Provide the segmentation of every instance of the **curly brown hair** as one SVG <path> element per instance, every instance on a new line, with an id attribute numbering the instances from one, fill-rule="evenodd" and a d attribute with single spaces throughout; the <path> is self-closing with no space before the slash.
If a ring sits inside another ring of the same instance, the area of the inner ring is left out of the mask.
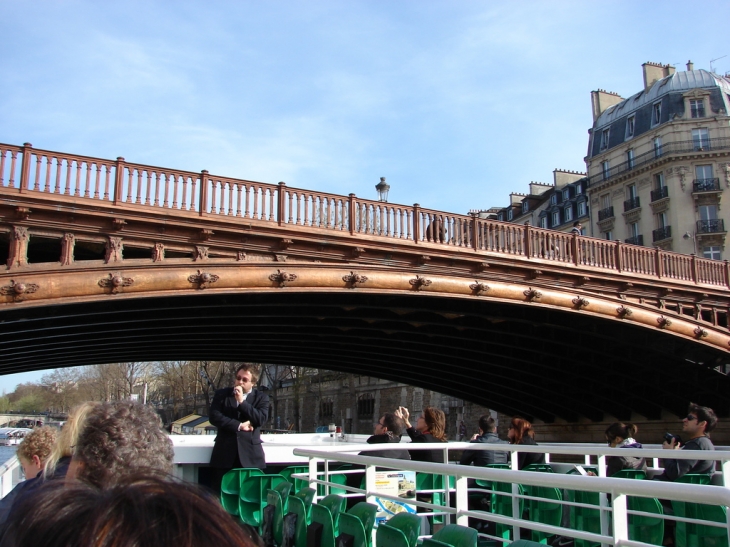
<path id="1" fill-rule="evenodd" d="M 160 418 L 152 408 L 135 402 L 127 401 L 103 403 L 90 410 L 87 416 L 85 425 L 79 437 L 72 460 L 79 462 L 77 478 L 92 485 L 102 488 L 107 488 L 126 476 L 143 471 L 168 473 L 172 471 L 173 453 L 172 442 L 163 430 Z"/>
<path id="2" fill-rule="evenodd" d="M 28 462 L 33 462 L 33 456 L 38 456 L 41 466 L 45 464 L 51 452 L 56 441 L 56 429 L 48 426 L 44 426 L 36 429 L 27 434 L 19 445 L 16 454 L 18 458 Z"/>

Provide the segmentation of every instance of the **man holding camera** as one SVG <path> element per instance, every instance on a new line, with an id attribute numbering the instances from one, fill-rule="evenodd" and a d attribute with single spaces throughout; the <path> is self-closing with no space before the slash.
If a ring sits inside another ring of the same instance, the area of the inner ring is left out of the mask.
<path id="1" fill-rule="evenodd" d="M 683 420 L 682 437 L 688 439 L 680 446 L 676 436 L 667 435 L 663 444 L 663 449 L 702 450 L 715 450 L 714 446 L 709 437 L 709 433 L 714 429 L 717 423 L 717 417 L 712 409 L 691 403 L 688 410 L 688 414 Z M 711 474 L 715 469 L 715 462 L 710 460 L 692 459 L 664 459 L 664 473 L 656 479 L 666 481 L 674 481 L 687 474 Z"/>

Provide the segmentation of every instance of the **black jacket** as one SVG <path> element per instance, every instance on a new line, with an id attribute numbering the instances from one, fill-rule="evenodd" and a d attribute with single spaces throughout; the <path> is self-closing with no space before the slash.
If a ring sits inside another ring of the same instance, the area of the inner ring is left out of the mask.
<path id="1" fill-rule="evenodd" d="M 260 427 L 268 420 L 269 406 L 269 397 L 264 393 L 255 389 L 249 393 L 245 401 L 239 405 L 233 395 L 233 387 L 216 390 L 210 409 L 210 422 L 218 428 L 210 463 L 210 467 L 227 469 L 240 468 L 255 468 L 264 469 L 266 465 L 262 444 Z M 239 424 L 250 421 L 254 431 L 238 431 Z"/>
<path id="2" fill-rule="evenodd" d="M 711 474 L 715 469 L 715 462 L 712 460 L 704 460 L 696 459 L 687 460 L 663 459 L 664 473 L 657 480 L 670 481 L 674 481 L 686 474 Z M 714 446 L 708 436 L 702 436 L 697 438 L 689 440 L 681 448 L 681 450 L 693 450 L 697 451 L 706 450 L 715 450 Z"/>
<path id="3" fill-rule="evenodd" d="M 463 465 L 467 465 L 472 464 L 476 466 L 484 466 L 494 464 L 509 463 L 509 453 L 500 451 L 464 450 L 459 463 Z M 475 440 L 469 441 L 473 443 L 506 444 L 509 442 L 498 438 L 497 433 L 488 433 L 478 436 Z"/>
<path id="4" fill-rule="evenodd" d="M 415 461 L 421 461 L 437 463 L 445 463 L 444 458 L 443 451 L 439 449 L 434 450 L 409 450 L 411 459 Z M 411 427 L 406 429 L 407 432 L 413 443 L 437 443 L 444 442 L 437 439 L 429 433 L 419 433 L 415 428 Z"/>
<path id="5" fill-rule="evenodd" d="M 545 455 L 542 453 L 534 453 L 518 452 L 518 469 L 522 469 L 527 466 L 533 464 L 545 464 Z M 531 436 L 525 434 L 520 444 L 524 445 L 537 446 L 537 444 Z"/>
<path id="6" fill-rule="evenodd" d="M 408 460 L 412 459 L 408 450 L 403 449 L 401 450 L 386 450 L 364 451 L 358 455 L 390 458 Z M 381 434 L 379 435 L 373 435 L 366 440 L 367 444 L 381 444 L 400 443 L 400 436 L 390 436 L 386 434 Z"/>

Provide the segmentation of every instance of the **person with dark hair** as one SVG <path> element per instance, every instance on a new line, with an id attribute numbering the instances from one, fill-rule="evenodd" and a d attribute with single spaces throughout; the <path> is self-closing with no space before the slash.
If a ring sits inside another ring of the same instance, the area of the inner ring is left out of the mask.
<path id="1" fill-rule="evenodd" d="M 413 443 L 446 443 L 445 418 L 443 411 L 434 407 L 426 407 L 419 416 L 415 428 L 411 424 L 409 420 L 410 415 L 409 411 L 406 407 L 400 406 L 393 414 L 404 421 L 406 427 L 406 431 Z M 443 451 L 438 449 L 433 450 L 409 450 L 411 459 L 417 461 L 423 461 L 437 463 L 445 463 Z"/>
<path id="2" fill-rule="evenodd" d="M 393 413 L 385 413 L 374 425 L 374 434 L 368 438 L 366 443 L 371 444 L 400 443 L 405 423 Z M 411 459 L 408 449 L 396 450 L 364 451 L 359 455 L 391 458 L 407 460 Z"/>
<path id="3" fill-rule="evenodd" d="M 469 450 L 464 450 L 459 463 L 463 465 L 467 465 L 484 466 L 494 464 L 509 463 L 509 453 L 501 451 Z M 499 438 L 496 432 L 496 423 L 494 419 L 491 415 L 487 414 L 480 417 L 479 422 L 479 434 L 472 435 L 471 443 L 504 444 L 508 444 L 508 442 Z"/>
<path id="4" fill-rule="evenodd" d="M 690 403 L 687 416 L 683 418 L 682 438 L 686 439 L 680 446 L 675 436 L 670 442 L 664 441 L 663 448 L 669 450 L 715 450 L 714 446 L 710 439 L 709 433 L 715 428 L 718 421 L 717 416 L 711 408 Z M 715 462 L 711 460 L 691 459 L 663 459 L 664 471 L 656 480 L 674 481 L 687 474 L 712 474 L 715 469 Z"/>
<path id="5" fill-rule="evenodd" d="M 643 448 L 642 444 L 637 442 L 634 438 L 638 430 L 636 425 L 628 423 L 615 422 L 606 429 L 605 434 L 608 445 L 612 448 L 634 448 L 639 449 Z M 606 461 L 607 467 L 606 476 L 612 476 L 622 469 L 627 469 L 646 470 L 647 466 L 645 458 L 641 457 L 627 456 L 607 456 Z"/>
<path id="6" fill-rule="evenodd" d="M 220 389 L 215 392 L 210 409 L 210 423 L 218 428 L 210 461 L 211 472 L 211 486 L 214 492 L 219 493 L 223 476 L 230 470 L 236 468 L 258 468 L 263 470 L 266 466 L 265 458 L 261 437 L 261 426 L 267 422 L 269 411 L 269 397 L 263 392 L 253 388 L 258 379 L 257 370 L 250 364 L 242 364 L 236 369 L 234 387 Z"/>
<path id="7" fill-rule="evenodd" d="M 24 499 L 19 505 L 19 518 L 13 523 L 14 547 L 257 547 L 261 545 L 257 536 L 249 536 L 215 500 L 197 485 L 151 476 L 127 476 L 121 478 L 108 488 L 98 489 L 79 483 L 64 486 L 57 481 L 46 483 L 40 491 L 42 495 Z"/>
<path id="8" fill-rule="evenodd" d="M 520 417 L 513 417 L 508 432 L 508 437 L 511 444 L 538 446 L 534 439 L 534 431 L 530 422 Z M 527 466 L 533 464 L 545 463 L 545 455 L 541 453 L 532 453 L 518 452 L 518 469 L 522 469 Z"/>
<path id="9" fill-rule="evenodd" d="M 580 222 L 579 221 L 575 221 L 571 229 L 571 234 L 581 235 L 582 233 L 582 226 Z"/>
<path id="10" fill-rule="evenodd" d="M 172 442 L 163 429 L 160 417 L 151 407 L 132 401 L 115 401 L 98 405 L 89 410 L 82 430 L 79 436 L 66 476 L 66 482 L 71 483 L 77 480 L 98 488 L 108 488 L 131 474 L 146 472 L 154 474 L 171 473 L 174 456 Z"/>

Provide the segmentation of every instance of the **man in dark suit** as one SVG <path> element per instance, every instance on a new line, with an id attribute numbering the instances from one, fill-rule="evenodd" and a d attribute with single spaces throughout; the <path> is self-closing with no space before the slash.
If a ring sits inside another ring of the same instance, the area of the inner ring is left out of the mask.
<path id="1" fill-rule="evenodd" d="M 220 389 L 215 392 L 210 411 L 210 422 L 218 428 L 210 463 L 212 474 L 212 487 L 215 492 L 219 492 L 223 475 L 228 471 L 235 468 L 258 468 L 263 470 L 266 466 L 260 433 L 261 426 L 267 421 L 270 406 L 268 396 L 263 392 L 252 388 L 258 379 L 252 366 L 244 364 L 237 368 L 233 387 Z"/>

